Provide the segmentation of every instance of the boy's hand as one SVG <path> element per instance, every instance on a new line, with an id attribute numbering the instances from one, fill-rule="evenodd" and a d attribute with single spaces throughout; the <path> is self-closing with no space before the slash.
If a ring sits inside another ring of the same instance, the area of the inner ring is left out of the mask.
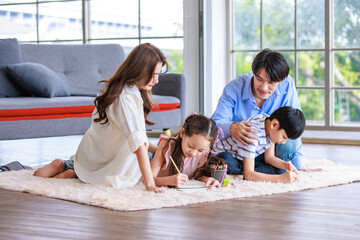
<path id="1" fill-rule="evenodd" d="M 287 164 L 291 164 L 288 166 L 290 166 L 290 170 L 288 171 L 294 172 L 296 175 L 298 180 L 300 177 L 300 176 L 299 172 L 295 166 L 290 162 Z"/>
<path id="2" fill-rule="evenodd" d="M 205 182 L 205 186 L 210 188 L 207 189 L 213 189 L 211 188 L 217 187 L 217 188 L 221 187 L 221 185 L 219 181 L 211 177 L 210 177 L 206 179 L 205 178 L 203 182 Z"/>
<path id="3" fill-rule="evenodd" d="M 182 186 L 187 182 L 189 181 L 188 175 L 180 173 L 173 175 L 171 179 L 172 179 L 172 181 L 170 185 L 175 186 Z"/>
<path id="4" fill-rule="evenodd" d="M 297 180 L 299 177 L 296 172 L 290 171 L 285 172 L 284 174 L 280 175 L 281 177 L 281 181 L 285 183 L 291 183 Z"/>
<path id="5" fill-rule="evenodd" d="M 288 163 L 290 167 L 290 169 L 287 169 L 287 170 L 295 172 L 298 172 L 297 168 L 290 162 L 288 162 Z"/>

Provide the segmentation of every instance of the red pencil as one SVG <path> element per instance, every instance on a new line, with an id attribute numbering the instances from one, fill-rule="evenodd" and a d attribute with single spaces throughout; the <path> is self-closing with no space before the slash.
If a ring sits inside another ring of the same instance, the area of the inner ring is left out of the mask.
<path id="1" fill-rule="evenodd" d="M 288 162 L 288 170 L 291 171 L 291 164 L 292 163 Z"/>

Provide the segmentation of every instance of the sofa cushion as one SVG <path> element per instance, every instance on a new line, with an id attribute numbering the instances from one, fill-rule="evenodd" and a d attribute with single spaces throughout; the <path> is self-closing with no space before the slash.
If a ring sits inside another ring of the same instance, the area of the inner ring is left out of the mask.
<path id="1" fill-rule="evenodd" d="M 52 119 L 75 118 L 84 117 L 91 117 L 95 107 L 94 102 L 95 97 L 75 96 L 68 97 L 45 98 L 25 97 L 5 98 L 0 101 L 0 122 L 7 121 L 41 120 Z M 153 95 L 153 99 L 156 105 L 152 110 L 151 113 L 160 112 L 166 112 L 173 113 L 173 110 L 179 110 L 180 101 L 177 97 Z M 165 119 L 172 119 L 171 114 Z M 160 120 L 155 115 L 156 121 Z"/>
<path id="2" fill-rule="evenodd" d="M 8 65 L 7 67 L 10 76 L 14 82 L 15 82 L 25 90 L 34 96 L 39 97 L 48 97 L 65 96 L 69 96 L 70 93 L 65 84 L 63 80 L 54 72 L 45 66 L 41 64 L 37 63 L 17 63 L 19 64 Z"/>
<path id="3" fill-rule="evenodd" d="M 180 101 L 178 98 L 170 96 L 166 96 L 154 95 L 152 97 L 154 102 L 154 106 L 152 110 L 152 112 L 168 111 L 180 108 Z"/>
<path id="4" fill-rule="evenodd" d="M 124 50 L 120 44 L 85 44 L 79 45 L 57 44 L 19 44 L 23 55 L 24 62 L 34 62 L 42 64 L 46 66 L 58 74 L 63 79 L 71 94 L 71 95 L 88 96 L 96 96 L 104 86 L 103 84 L 99 84 L 99 81 L 109 79 L 124 60 L 125 56 Z"/>
<path id="5" fill-rule="evenodd" d="M 19 87 L 13 82 L 9 78 L 6 71 L 5 66 L 10 64 L 14 64 L 23 62 L 23 60 L 19 45 L 17 39 L 0 39 L 0 87 L 1 85 L 0 92 L 0 97 L 10 97 L 23 96 L 28 95 L 24 90 Z"/>
<path id="6" fill-rule="evenodd" d="M 91 97 L 71 96 L 69 97 L 41 98 L 31 97 L 25 97 L 5 98 L 0 101 L 0 122 L 9 121 L 41 120 L 52 119 L 78 118 L 89 117 L 90 118 L 95 107 L 93 102 L 95 98 Z"/>

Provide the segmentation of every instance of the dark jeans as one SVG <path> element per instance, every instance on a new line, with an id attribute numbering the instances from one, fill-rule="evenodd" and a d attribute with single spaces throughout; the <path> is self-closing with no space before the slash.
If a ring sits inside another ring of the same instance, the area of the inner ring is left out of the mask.
<path id="1" fill-rule="evenodd" d="M 275 155 L 279 158 L 287 162 L 291 161 L 295 156 L 296 152 L 296 148 L 295 143 L 291 140 L 287 140 L 286 144 L 275 144 Z M 225 159 L 228 165 L 228 169 L 227 174 L 243 174 L 243 161 L 238 159 L 234 158 L 231 153 L 225 152 L 221 152 L 217 156 Z M 287 171 L 286 170 L 277 168 L 270 165 L 265 162 L 264 153 L 255 158 L 255 171 L 257 172 L 269 174 L 281 174 Z"/>

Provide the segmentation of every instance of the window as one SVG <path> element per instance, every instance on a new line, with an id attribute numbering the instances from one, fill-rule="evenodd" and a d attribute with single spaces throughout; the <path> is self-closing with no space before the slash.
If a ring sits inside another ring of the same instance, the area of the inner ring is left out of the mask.
<path id="1" fill-rule="evenodd" d="M 128 54 L 136 45 L 145 42 L 149 42 L 160 48 L 168 59 L 170 66 L 169 72 L 183 73 L 183 0 L 173 0 L 169 5 L 167 0 L 139 0 L 135 1 L 119 0 L 42 0 L 35 1 L 22 0 L 9 0 L 0 2 L 0 38 L 18 38 L 19 42 L 38 43 L 51 43 L 72 44 L 91 43 L 95 44 L 102 43 L 120 43 Z"/>
<path id="2" fill-rule="evenodd" d="M 233 27 L 231 52 L 233 77 L 246 73 L 251 71 L 251 63 L 256 54 L 262 49 L 267 48 L 281 52 L 286 58 L 290 66 L 290 74 L 296 85 L 301 105 L 310 129 L 342 129 L 347 128 L 359 129 L 360 123 L 360 1 L 356 0 L 265 0 L 232 0 L 232 19 Z"/>

